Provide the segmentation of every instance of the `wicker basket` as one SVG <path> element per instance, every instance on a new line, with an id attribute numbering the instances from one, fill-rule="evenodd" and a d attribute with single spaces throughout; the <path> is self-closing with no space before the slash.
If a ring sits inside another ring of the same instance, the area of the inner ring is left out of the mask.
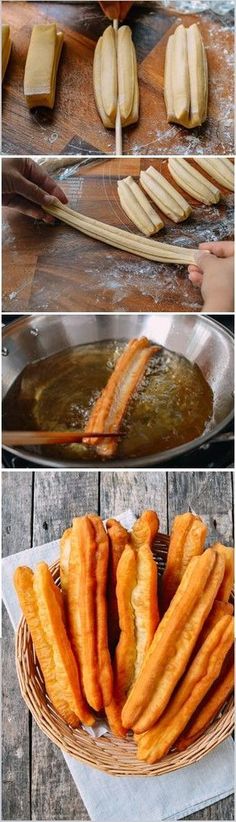
<path id="1" fill-rule="evenodd" d="M 73 729 L 64 722 L 55 711 L 46 693 L 43 677 L 37 662 L 31 638 L 25 619 L 23 617 L 19 624 L 16 637 L 16 666 L 22 696 L 41 730 L 60 748 L 80 761 L 114 776 L 154 776 L 170 772 L 189 765 L 199 760 L 231 734 L 234 726 L 233 713 L 233 698 L 229 699 L 218 716 L 198 740 L 183 752 L 172 751 L 159 762 L 153 765 L 138 761 L 136 757 L 136 747 L 131 734 L 125 739 L 119 739 L 114 736 L 110 732 L 99 738 L 91 737 L 83 728 Z M 153 549 L 153 554 L 158 563 L 158 573 L 162 575 L 165 565 L 169 540 L 168 536 L 159 534 Z M 55 582 L 60 586 L 59 560 L 50 567 Z"/>

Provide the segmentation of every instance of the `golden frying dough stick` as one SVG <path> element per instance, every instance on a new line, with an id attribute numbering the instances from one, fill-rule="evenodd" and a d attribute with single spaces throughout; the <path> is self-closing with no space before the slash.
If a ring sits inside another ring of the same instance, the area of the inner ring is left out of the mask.
<path id="1" fill-rule="evenodd" d="M 200 125 L 206 120 L 208 103 L 208 72 L 206 54 L 200 31 L 196 23 L 187 28 L 181 24 L 176 29 L 174 34 L 170 36 L 167 44 L 165 61 L 164 94 L 168 122 L 179 123 L 187 128 L 193 128 Z"/>
<path id="2" fill-rule="evenodd" d="M 71 546 L 71 542 L 72 528 L 67 528 L 69 529 L 65 530 L 60 540 L 60 577 L 62 590 L 64 594 L 67 594 L 68 586 L 69 562 Z"/>
<path id="3" fill-rule="evenodd" d="M 24 94 L 29 108 L 39 106 L 43 106 L 53 109 L 55 100 L 57 71 L 61 54 L 64 36 L 62 32 L 57 32 L 56 26 L 53 22 L 52 24 L 40 24 L 33 27 L 25 68 L 24 81 Z"/>
<path id="4" fill-rule="evenodd" d="M 131 176 L 118 181 L 118 194 L 121 205 L 123 209 L 129 218 L 139 229 L 143 233 L 147 236 L 149 236 L 159 231 L 164 225 L 161 219 L 152 207 L 140 188 Z"/>
<path id="5" fill-rule="evenodd" d="M 101 710 L 103 703 L 102 695 L 99 683 L 99 674 L 97 648 L 96 619 L 96 540 L 94 528 L 88 516 L 74 518 L 71 537 L 71 548 L 69 562 L 69 569 L 67 599 L 67 605 L 70 635 L 73 649 L 80 667 L 83 691 L 89 704 L 97 711 Z"/>
<path id="6" fill-rule="evenodd" d="M 234 578 L 234 552 L 233 548 L 224 546 L 220 543 L 216 543 L 211 547 L 216 551 L 217 551 L 223 555 L 225 559 L 225 572 L 223 580 L 218 593 L 218 599 L 228 603 L 228 601 L 233 588 Z"/>
<path id="7" fill-rule="evenodd" d="M 109 549 L 109 540 L 101 519 L 98 515 L 89 515 L 88 517 L 94 528 L 96 541 L 96 622 L 95 629 L 97 636 L 97 651 L 99 675 L 99 681 L 103 699 L 104 706 L 108 706 L 112 698 L 113 682 L 113 674 L 108 642 L 107 602 L 106 597 Z"/>
<path id="8" fill-rule="evenodd" d="M 109 646 L 111 654 L 113 654 L 119 638 L 119 621 L 117 599 L 116 594 L 117 572 L 118 563 L 125 548 L 129 541 L 129 535 L 127 530 L 117 521 L 111 518 L 106 522 L 106 526 L 109 539 L 109 553 L 108 576 L 107 596 L 108 606 L 108 626 Z"/>
<path id="9" fill-rule="evenodd" d="M 169 606 L 170 602 L 174 595 L 182 578 L 190 559 L 194 556 L 202 554 L 207 533 L 207 527 L 197 515 L 188 512 L 175 517 L 172 527 L 165 570 L 161 580 L 161 590 L 162 610 L 165 611 Z"/>
<path id="10" fill-rule="evenodd" d="M 173 691 L 183 672 L 190 657 L 204 623 L 211 609 L 224 574 L 225 562 L 223 557 L 210 549 L 199 556 L 195 556 L 191 559 L 178 588 L 165 614 L 158 627 L 151 645 L 148 651 L 141 671 L 124 706 L 122 713 L 122 722 L 126 728 L 134 728 L 137 733 L 141 733 L 147 730 L 154 724 L 164 711 Z"/>
<path id="11" fill-rule="evenodd" d="M 192 209 L 188 202 L 176 190 L 154 167 L 150 166 L 147 170 L 140 172 L 140 181 L 143 188 L 153 201 L 170 219 L 176 223 L 186 220 L 191 213 Z"/>
<path id="12" fill-rule="evenodd" d="M 234 636 L 233 629 L 233 617 L 229 615 L 221 617 L 211 630 L 187 671 L 181 684 L 163 715 L 155 725 L 145 734 L 141 734 L 140 738 L 136 737 L 138 744 L 138 759 L 143 759 L 151 764 L 161 759 L 168 751 L 182 732 L 198 706 L 214 682 L 220 674 L 224 660 L 233 643 Z"/>
<path id="13" fill-rule="evenodd" d="M 176 743 L 176 748 L 180 751 L 184 750 L 196 741 L 204 732 L 208 727 L 212 721 L 217 715 L 232 692 L 234 688 L 234 653 L 232 647 L 226 656 L 219 675 L 194 713 L 190 721 L 182 734 Z"/>
<path id="14" fill-rule="evenodd" d="M 78 727 L 81 722 L 90 725 L 94 723 L 94 719 L 83 698 L 81 691 L 78 670 L 66 631 L 63 616 L 63 602 L 61 593 L 55 584 L 46 563 L 41 562 L 36 567 L 34 575 L 30 568 L 24 567 L 17 567 L 14 576 L 14 584 L 32 639 L 45 682 L 46 690 L 58 714 L 69 724 L 73 727 Z"/>
<path id="15" fill-rule="evenodd" d="M 11 50 L 10 27 L 9 25 L 3 23 L 2 26 L 2 82 L 3 82 L 10 56 Z"/>
<path id="16" fill-rule="evenodd" d="M 63 205 L 64 206 L 57 206 L 43 207 L 45 212 L 51 214 L 62 221 L 86 235 L 137 256 L 159 262 L 188 265 L 195 263 L 195 254 L 198 249 L 191 249 L 158 242 L 114 227 L 83 215 Z"/>
<path id="17" fill-rule="evenodd" d="M 208 205 L 218 203 L 220 199 L 220 190 L 215 186 L 183 158 L 172 158 L 174 157 L 168 159 L 168 167 L 172 176 L 178 185 L 195 199 L 200 202 Z"/>
<path id="18" fill-rule="evenodd" d="M 95 404 L 85 429 L 85 436 L 83 441 L 88 444 L 92 444 L 96 446 L 97 453 L 101 456 L 111 457 L 115 454 L 118 444 L 116 438 L 108 438 L 103 442 L 101 438 L 99 440 L 89 437 L 96 426 L 96 431 L 108 433 L 110 431 L 118 432 L 129 402 L 132 396 L 143 376 L 147 365 L 150 359 L 158 350 L 158 346 L 151 346 L 147 338 L 143 338 L 131 340 L 117 361 L 114 369 L 106 385 Z"/>
<path id="19" fill-rule="evenodd" d="M 206 172 L 221 185 L 225 188 L 229 189 L 230 191 L 234 191 L 234 165 L 229 159 L 224 157 L 222 158 L 217 157 L 213 158 L 205 158 L 194 156 L 194 161 Z"/>

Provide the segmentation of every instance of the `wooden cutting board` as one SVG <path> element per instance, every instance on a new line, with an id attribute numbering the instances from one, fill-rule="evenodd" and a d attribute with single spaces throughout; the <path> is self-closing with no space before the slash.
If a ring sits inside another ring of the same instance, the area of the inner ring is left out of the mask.
<path id="1" fill-rule="evenodd" d="M 221 16 L 207 12 L 200 15 L 178 13 L 178 0 L 173 0 L 172 7 L 167 9 L 153 2 L 135 4 L 126 20 L 132 30 L 137 53 L 140 88 L 140 119 L 136 126 L 124 130 L 123 154 L 153 155 L 207 153 L 212 154 L 233 153 L 233 15 Z M 65 3 L 3 2 L 3 21 L 10 24 L 13 43 L 12 52 L 3 87 L 3 152 L 10 154 L 115 154 L 114 132 L 104 129 L 96 110 L 93 93 L 92 70 L 94 49 L 98 38 L 108 23 L 98 3 Z M 206 45 L 209 68 L 209 112 L 207 121 L 202 127 L 190 131 L 167 122 L 163 96 L 163 80 L 165 49 L 169 35 L 181 21 L 187 26 L 198 21 Z M 64 34 L 64 45 L 58 73 L 56 100 L 54 110 L 36 109 L 31 113 L 27 108 L 23 93 L 24 68 L 33 24 L 55 21 Z"/>
<path id="2" fill-rule="evenodd" d="M 37 222 L 6 207 L 3 211 L 3 310 L 15 312 L 21 311 L 138 312 L 165 311 L 200 311 L 202 304 L 200 292 L 190 284 L 186 267 L 154 263 L 116 249 L 88 237 L 62 223 L 52 226 Z M 90 165 L 69 170 L 70 175 L 60 181 L 69 199 L 70 206 L 77 211 L 116 226 L 138 233 L 121 208 L 117 194 L 117 179 L 130 174 L 138 180 L 140 169 L 149 167 L 150 159 L 128 158 L 102 160 L 97 158 Z M 162 214 L 165 226 L 156 237 L 156 241 L 195 247 L 201 242 L 222 239 L 231 239 L 233 232 L 233 194 L 222 189 L 222 197 L 219 204 L 211 206 L 201 205 L 186 195 L 187 199 L 193 206 L 193 213 L 185 223 L 175 225 Z M 167 159 L 151 159 L 152 164 L 173 183 L 167 167 Z"/>

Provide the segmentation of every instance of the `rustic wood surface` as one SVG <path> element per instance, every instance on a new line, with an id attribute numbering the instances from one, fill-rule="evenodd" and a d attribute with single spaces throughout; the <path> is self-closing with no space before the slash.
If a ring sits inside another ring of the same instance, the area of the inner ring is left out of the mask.
<path id="1" fill-rule="evenodd" d="M 159 3 L 135 3 L 127 18 L 127 23 L 131 26 L 137 54 L 141 103 L 139 123 L 124 130 L 123 153 L 164 155 L 201 153 L 216 154 L 233 153 L 233 15 L 219 16 L 213 12 L 205 12 L 197 15 L 180 13 L 178 0 L 172 0 L 168 9 Z M 93 55 L 96 41 L 108 23 L 98 4 L 93 2 L 69 3 L 3 2 L 3 21 L 10 23 L 13 46 L 8 68 L 4 79 L 3 96 L 3 151 L 7 154 L 98 154 L 115 154 L 115 133 L 104 128 L 97 113 L 94 100 L 92 80 Z M 199 22 L 206 48 L 209 67 L 209 107 L 207 121 L 203 126 L 190 131 L 182 127 L 167 123 L 163 95 L 163 84 L 165 49 L 169 35 L 182 20 L 187 26 L 194 22 Z M 27 108 L 23 93 L 24 70 L 32 26 L 36 23 L 55 21 L 64 34 L 64 44 L 58 72 L 55 107 L 53 111 L 38 108 L 30 112 Z"/>
<path id="2" fill-rule="evenodd" d="M 15 312 L 22 311 L 78 311 L 83 312 L 100 311 L 105 312 L 200 311 L 202 304 L 200 290 L 193 287 L 189 280 L 186 267 L 155 263 L 116 249 L 88 237 L 60 222 L 55 227 L 37 222 L 8 208 L 3 208 L 3 310 Z M 69 204 L 74 210 L 132 232 L 141 234 L 121 209 L 117 192 L 117 180 L 130 174 L 138 181 L 140 170 L 152 164 L 183 194 L 194 208 L 188 220 L 177 225 L 162 214 L 165 227 L 155 237 L 157 242 L 169 242 L 194 247 L 203 241 L 230 239 L 233 234 L 234 213 L 233 206 L 233 194 L 221 187 L 222 198 L 219 204 L 211 206 L 202 205 L 181 190 L 170 175 L 166 159 L 121 158 L 109 160 L 96 160 L 89 165 L 72 168 L 59 172 L 60 183 L 69 198 Z M 196 165 L 191 158 L 192 165 Z"/>
<path id="3" fill-rule="evenodd" d="M 167 531 L 176 513 L 187 510 L 189 505 L 206 518 L 209 528 L 208 543 L 221 539 L 226 544 L 233 544 L 233 476 L 231 472 L 138 472 L 53 472 L 3 472 L 3 552 L 4 556 L 59 537 L 63 529 L 70 524 L 72 517 L 88 510 L 98 511 L 103 517 L 117 514 L 130 506 L 137 515 L 146 507 L 157 509 L 160 517 L 160 529 Z M 3 633 L 3 745 L 2 751 L 3 765 L 3 818 L 9 820 L 85 820 L 89 818 L 80 796 L 65 764 L 62 753 L 40 732 L 20 696 L 15 672 L 13 631 L 8 618 L 4 612 Z M 230 820 L 234 818 L 233 797 L 229 797 L 187 818 L 191 819 Z"/>

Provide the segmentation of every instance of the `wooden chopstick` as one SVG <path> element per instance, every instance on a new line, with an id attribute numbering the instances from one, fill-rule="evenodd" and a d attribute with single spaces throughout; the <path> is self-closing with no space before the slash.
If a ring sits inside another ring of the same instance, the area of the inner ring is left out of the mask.
<path id="1" fill-rule="evenodd" d="M 120 113 L 119 100 L 117 97 L 117 108 L 115 126 L 115 139 L 116 145 L 115 150 L 116 156 L 121 156 L 123 152 L 122 151 L 122 129 Z M 117 43 L 117 36 L 119 21 L 118 19 L 114 19 L 113 22 L 113 27 L 116 34 L 116 45 Z M 117 52 L 117 47 L 116 50 Z"/>
<path id="2" fill-rule="evenodd" d="M 81 442 L 86 435 L 86 432 L 76 431 L 4 431 L 2 434 L 2 444 L 9 447 L 17 445 L 27 446 L 32 445 L 63 444 L 77 442 Z M 90 433 L 86 436 L 100 438 L 118 437 L 123 436 L 118 432 L 101 433 Z"/>

